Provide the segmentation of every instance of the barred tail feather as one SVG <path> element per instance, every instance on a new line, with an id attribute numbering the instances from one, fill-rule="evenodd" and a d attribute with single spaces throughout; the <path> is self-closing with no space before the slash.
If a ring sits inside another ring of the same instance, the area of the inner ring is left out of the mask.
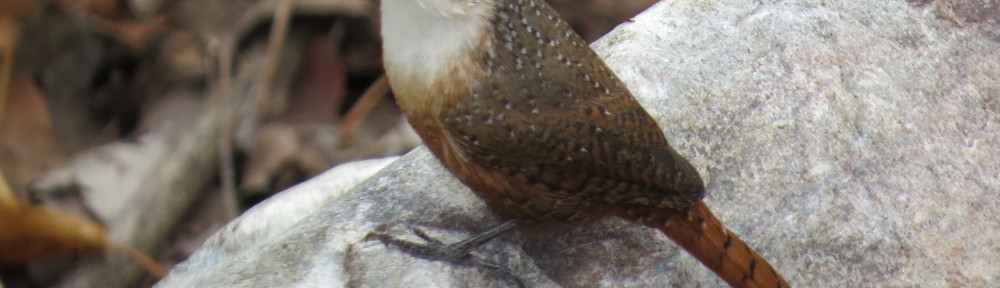
<path id="1" fill-rule="evenodd" d="M 769 263 L 747 245 L 736 235 L 724 227 L 703 202 L 699 201 L 691 207 L 680 211 L 668 208 L 633 207 L 625 212 L 624 216 L 647 226 L 657 228 L 696 258 L 725 281 L 733 287 L 791 287 Z"/>

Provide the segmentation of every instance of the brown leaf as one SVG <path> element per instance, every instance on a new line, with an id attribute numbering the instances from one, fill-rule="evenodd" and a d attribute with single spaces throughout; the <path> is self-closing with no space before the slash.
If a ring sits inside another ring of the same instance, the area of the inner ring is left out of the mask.
<path id="1" fill-rule="evenodd" d="M 0 257 L 0 265 L 22 263 L 36 258 L 64 254 L 84 250 L 105 250 L 119 254 L 144 268 L 157 278 L 161 278 L 167 273 L 163 267 L 142 252 L 129 246 L 116 244 L 107 240 L 107 233 L 103 227 L 90 219 L 58 211 L 41 206 L 32 206 L 22 207 L 17 204 L 10 189 L 7 185 L 2 171 L 0 171 L 0 220 Z"/>
<path id="2" fill-rule="evenodd" d="M 289 119 L 296 122 L 321 122 L 335 120 L 346 93 L 347 74 L 343 58 L 340 52 L 341 41 L 343 37 L 343 32 L 332 32 L 326 35 L 317 36 L 312 39 L 303 63 L 302 71 L 303 75 L 290 100 L 288 114 Z M 344 25 L 340 24 L 341 30 Z"/>
<path id="3" fill-rule="evenodd" d="M 0 168 L 0 201 L 0 264 L 20 263 L 39 257 L 69 253 L 81 250 L 107 250 L 117 252 L 139 264 L 158 277 L 164 273 L 163 268 L 144 255 L 132 248 L 109 244 L 104 227 L 89 219 L 40 206 L 19 206 L 10 185 L 22 190 L 43 171 L 56 162 L 62 162 L 62 155 L 58 150 L 54 139 L 50 114 L 45 99 L 28 74 L 22 71 L 15 70 L 10 74 L 8 93 L 0 93 L 7 100 L 5 105 L 0 105 Z M 6 180 L 5 172 L 15 176 L 9 184 Z"/>
<path id="4" fill-rule="evenodd" d="M 98 250 L 105 248 L 106 238 L 104 229 L 99 225 L 87 219 L 38 206 L 28 207 L 20 207 L 0 206 L 0 237 L 0 264 L 8 264 L 19 263 L 39 257 L 57 255 L 82 250 L 91 249 Z"/>
<path id="5" fill-rule="evenodd" d="M 0 220 L 0 254 L 0 264 L 7 264 L 20 263 L 39 257 L 62 254 L 79 250 L 90 249 L 103 249 L 107 242 L 105 230 L 98 224 L 88 219 L 38 206 L 22 207 L 16 201 L 11 190 L 6 181 L 2 170 L 0 170 Z"/>
<path id="6" fill-rule="evenodd" d="M 0 15 L 0 56 L 0 64 L 5 65 L 11 65 L 12 55 L 21 32 L 21 25 L 15 17 L 11 17 L 4 15 Z M 4 7 L 0 7 L 1 12 Z"/>
<path id="7" fill-rule="evenodd" d="M 63 162 L 65 157 L 59 149 L 53 133 L 51 116 L 45 97 L 28 74 L 15 68 L 11 76 L 8 97 L 5 108 L 0 111 L 0 166 L 6 174 L 8 183 L 15 193 L 23 193 L 30 182 L 34 180 L 45 170 Z"/>
<path id="8" fill-rule="evenodd" d="M 99 28 L 105 33 L 124 44 L 134 52 L 139 53 L 145 50 L 156 36 L 165 29 L 168 21 L 166 16 L 162 16 L 146 20 L 108 20 L 100 18 L 93 19 Z"/>
<path id="9" fill-rule="evenodd" d="M 18 207 L 17 200 L 6 181 L 6 179 L 4 178 L 2 169 L 0 169 L 0 209 L 13 209 Z"/>
<path id="10" fill-rule="evenodd" d="M 4 0 L 0 2 L 0 18 L 9 17 L 16 19 L 21 19 L 35 16 L 40 12 L 36 3 L 32 0 Z"/>

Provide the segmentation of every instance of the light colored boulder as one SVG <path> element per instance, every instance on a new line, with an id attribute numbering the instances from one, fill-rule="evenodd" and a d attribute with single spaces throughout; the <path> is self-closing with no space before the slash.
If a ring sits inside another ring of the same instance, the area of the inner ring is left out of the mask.
<path id="1" fill-rule="evenodd" d="M 1000 9 L 980 1 L 765 1 L 668 1 L 663 1 L 593 45 L 663 127 L 669 141 L 704 175 L 709 195 L 705 200 L 727 226 L 773 263 L 795 287 L 911 287 L 994 287 L 1000 284 L 1000 133 Z M 421 260 L 363 237 L 372 231 L 386 231 L 416 241 L 408 225 L 419 227 L 443 241 L 456 241 L 498 224 L 481 201 L 448 174 L 423 147 L 403 157 L 343 195 L 310 210 L 285 202 L 289 197 L 277 197 L 262 204 L 307 213 L 293 219 L 250 212 L 228 226 L 160 283 L 160 287 L 417 287 L 436 286 L 505 287 L 514 285 L 510 277 L 486 268 Z M 518 230 L 475 251 L 484 260 L 507 268 L 529 286 L 611 287 L 724 286 L 714 275 L 656 231 L 614 218 L 584 226 Z M 322 176 L 282 193 L 288 194 L 328 192 L 335 175 Z M 281 226 L 264 237 L 236 233 L 247 221 L 276 221 Z"/>

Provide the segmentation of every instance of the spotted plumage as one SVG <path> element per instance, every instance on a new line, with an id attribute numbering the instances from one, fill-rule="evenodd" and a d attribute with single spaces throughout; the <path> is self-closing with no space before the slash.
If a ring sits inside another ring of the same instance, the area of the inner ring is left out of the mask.
<path id="1" fill-rule="evenodd" d="M 733 275 L 722 275 L 730 284 L 754 277 L 753 271 L 765 262 L 756 254 L 735 254 L 727 247 L 738 240 L 722 227 L 701 201 L 705 188 L 696 170 L 670 146 L 661 129 L 602 60 L 542 0 L 383 0 L 383 30 L 386 70 L 400 106 L 434 155 L 458 178 L 489 204 L 493 211 L 503 217 L 570 224 L 615 214 L 662 230 L 712 268 L 721 267 Z M 747 258 L 750 262 L 728 261 Z"/>

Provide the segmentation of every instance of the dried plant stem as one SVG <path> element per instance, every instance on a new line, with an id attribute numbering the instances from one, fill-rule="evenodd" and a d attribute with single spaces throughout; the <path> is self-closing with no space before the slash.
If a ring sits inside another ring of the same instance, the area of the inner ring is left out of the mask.
<path id="1" fill-rule="evenodd" d="M 138 265 L 148 272 L 154 277 L 161 280 L 166 274 L 167 272 L 165 268 L 153 259 L 144 253 L 130 246 L 117 244 L 112 242 L 107 242 L 105 247 L 106 251 L 119 254 Z"/>
<path id="2" fill-rule="evenodd" d="M 389 86 L 387 77 L 384 74 L 367 89 L 353 106 L 343 119 L 339 136 L 341 146 L 349 145 L 353 139 L 357 129 L 360 124 L 364 119 L 374 108 L 389 91 Z"/>
<path id="3" fill-rule="evenodd" d="M 269 41 L 267 47 L 267 54 L 265 64 L 258 79 L 258 87 L 255 98 L 257 109 L 255 116 L 259 117 L 266 114 L 266 104 L 270 101 L 264 101 L 266 95 L 271 93 L 274 78 L 278 68 L 281 57 L 281 53 L 287 34 L 293 6 L 293 0 L 282 0 L 275 11 L 271 28 Z"/>
<path id="4" fill-rule="evenodd" d="M 233 46 L 227 44 L 222 50 L 219 60 L 220 77 L 217 90 L 214 98 L 219 100 L 220 109 L 224 111 L 218 115 L 218 119 L 220 126 L 219 143 L 219 168 L 224 215 L 228 219 L 235 219 L 239 214 L 238 201 L 235 184 L 235 169 L 233 161 L 233 156 L 232 146 L 234 119 L 229 116 L 232 109 L 230 102 L 228 98 L 231 94 L 232 84 L 231 73 L 233 57 Z"/>

